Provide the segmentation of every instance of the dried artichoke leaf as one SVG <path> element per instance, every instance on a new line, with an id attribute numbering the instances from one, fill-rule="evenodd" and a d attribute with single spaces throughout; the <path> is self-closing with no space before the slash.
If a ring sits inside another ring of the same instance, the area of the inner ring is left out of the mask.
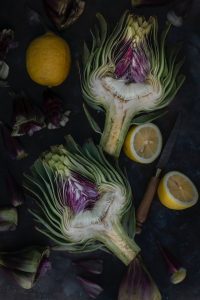
<path id="1" fill-rule="evenodd" d="M 0 61 L 0 79 L 2 80 L 6 80 L 9 74 L 9 67 L 4 61 Z"/>
<path id="2" fill-rule="evenodd" d="M 44 2 L 47 14 L 51 20 L 58 29 L 59 30 L 63 30 L 75 22 L 80 16 L 83 12 L 85 7 L 85 1 L 77 0 L 71 1 L 73 0 L 62 0 L 54 1 L 44 0 Z"/>

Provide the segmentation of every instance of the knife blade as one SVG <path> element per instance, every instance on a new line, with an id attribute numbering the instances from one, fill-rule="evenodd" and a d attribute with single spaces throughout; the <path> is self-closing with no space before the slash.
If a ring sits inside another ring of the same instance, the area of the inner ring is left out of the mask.
<path id="1" fill-rule="evenodd" d="M 182 115 L 183 114 L 179 113 L 169 137 L 163 149 L 156 168 L 162 170 L 165 166 L 169 159 L 173 148 L 176 141 L 177 137 L 180 127 L 182 120 Z"/>
<path id="2" fill-rule="evenodd" d="M 171 131 L 167 141 L 164 147 L 156 167 L 156 171 L 155 175 L 151 178 L 149 182 L 146 190 L 142 200 L 136 212 L 136 234 L 140 234 L 142 230 L 143 224 L 144 224 L 146 220 L 154 197 L 160 180 L 160 176 L 163 169 L 167 163 L 169 159 L 176 141 L 177 137 L 180 127 L 182 120 L 182 116 L 180 112 Z"/>

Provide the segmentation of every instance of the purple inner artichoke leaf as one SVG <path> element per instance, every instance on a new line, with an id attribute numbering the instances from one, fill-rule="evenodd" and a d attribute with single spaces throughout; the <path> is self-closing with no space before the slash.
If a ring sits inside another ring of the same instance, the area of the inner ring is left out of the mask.
<path id="1" fill-rule="evenodd" d="M 121 46 L 120 54 L 118 59 L 117 60 L 115 71 L 115 76 L 119 79 L 125 79 L 127 82 L 127 84 L 132 82 L 141 83 L 145 81 L 150 71 L 150 63 L 149 61 L 143 45 L 135 47 L 129 43 L 125 43 L 127 44 Z"/>
<path id="2" fill-rule="evenodd" d="M 88 180 L 89 179 L 84 178 L 77 174 L 74 174 L 66 179 L 64 179 L 60 180 L 59 185 L 59 189 L 62 200 L 64 205 L 69 206 L 73 213 L 76 214 L 81 212 L 92 208 L 95 203 L 99 198 L 99 193 L 97 188 L 95 184 Z"/>

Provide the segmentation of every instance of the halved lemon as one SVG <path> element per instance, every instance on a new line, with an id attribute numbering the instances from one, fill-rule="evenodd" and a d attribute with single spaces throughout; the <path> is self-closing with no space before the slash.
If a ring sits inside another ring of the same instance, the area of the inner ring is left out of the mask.
<path id="1" fill-rule="evenodd" d="M 124 152 L 130 159 L 140 163 L 147 164 L 153 162 L 159 155 L 161 151 L 162 147 L 162 137 L 161 133 L 159 129 L 155 124 L 151 123 L 147 123 L 145 124 L 131 127 L 126 137 L 123 148 Z"/>
<path id="2" fill-rule="evenodd" d="M 161 180 L 158 187 L 158 195 L 160 200 L 162 204 L 168 208 L 176 210 L 182 210 L 190 207 L 196 204 L 197 201 L 199 196 L 196 188 L 192 181 L 185 175 L 177 171 L 172 171 L 168 173 L 167 173 Z"/>

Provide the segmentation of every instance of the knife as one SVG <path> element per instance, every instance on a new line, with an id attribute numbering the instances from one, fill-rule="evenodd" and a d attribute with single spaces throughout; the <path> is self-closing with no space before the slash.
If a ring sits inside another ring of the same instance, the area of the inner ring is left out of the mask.
<path id="1" fill-rule="evenodd" d="M 140 234 L 142 230 L 143 224 L 144 224 L 146 220 L 154 197 L 160 180 L 160 176 L 163 169 L 168 161 L 170 156 L 178 134 L 181 123 L 182 117 L 181 118 L 181 113 L 179 113 L 171 132 L 165 145 L 162 152 L 159 160 L 157 164 L 156 169 L 155 175 L 151 178 L 148 184 L 146 191 L 140 204 L 136 212 L 136 234 Z"/>

